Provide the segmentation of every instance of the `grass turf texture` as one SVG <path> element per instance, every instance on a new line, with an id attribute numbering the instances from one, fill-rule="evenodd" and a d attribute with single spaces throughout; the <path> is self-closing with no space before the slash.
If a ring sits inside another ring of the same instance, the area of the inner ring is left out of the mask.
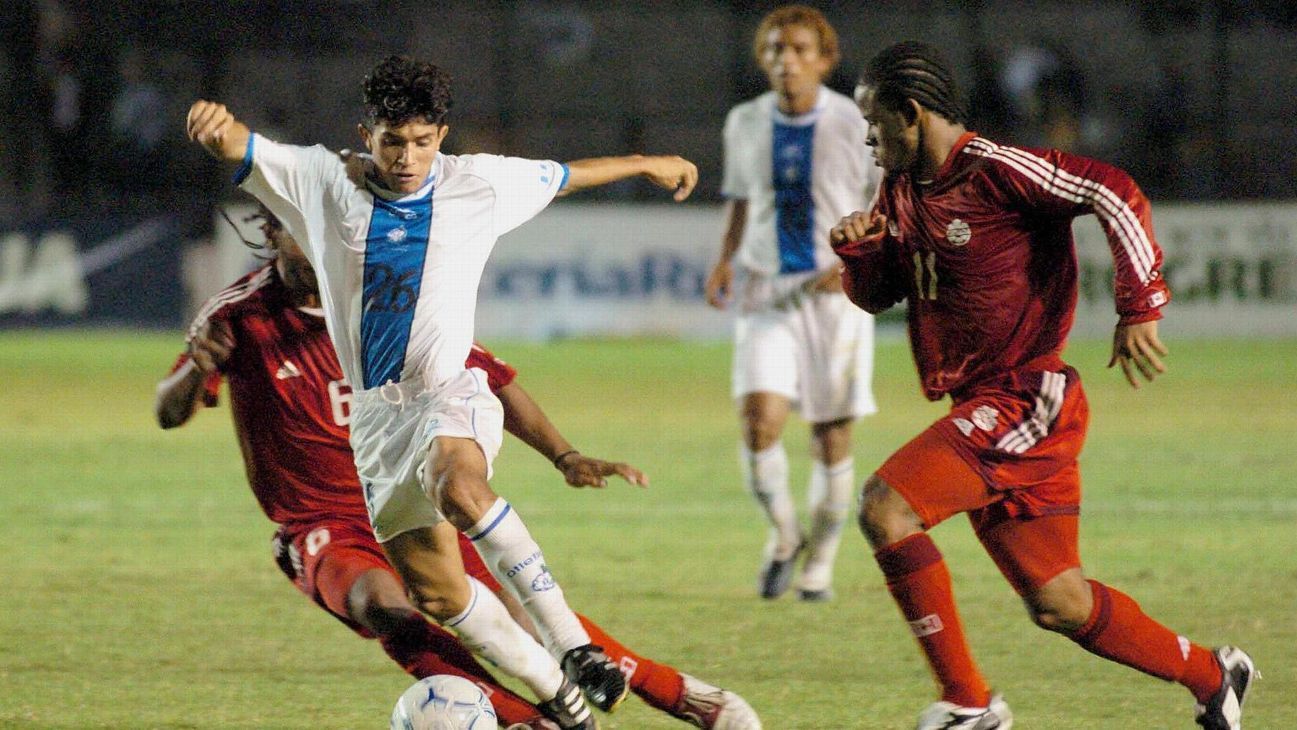
<path id="1" fill-rule="evenodd" d="M 392 704 L 410 681 L 373 643 L 360 640 L 300 596 L 274 567 L 267 548 L 271 531 L 246 486 L 226 410 L 203 413 L 185 429 L 163 433 L 151 421 L 153 389 L 179 348 L 179 335 L 100 332 L 0 333 L 0 513 L 4 528 L 4 579 L 0 597 L 0 728 L 382 728 Z M 840 559 L 835 603 L 759 602 L 753 584 L 764 533 L 756 508 L 738 483 L 736 419 L 728 398 L 728 347 L 659 341 L 578 341 L 544 345 L 493 343 L 575 444 L 591 454 L 627 459 L 649 471 L 653 486 L 644 492 L 616 482 L 603 492 L 569 490 L 547 462 L 511 439 L 497 462 L 496 485 L 523 513 L 572 603 L 641 653 L 741 692 L 762 714 L 766 728 L 907 728 L 932 697 L 932 682 L 858 532 L 849 527 Z M 1297 483 L 1297 342 L 1173 342 L 1166 378 L 1135 393 L 1106 364 L 1105 343 L 1077 343 L 1067 355 L 1085 377 L 1093 414 L 1086 452 L 1082 550 L 1090 574 L 1132 594 L 1153 616 L 1203 644 L 1237 643 L 1251 651 L 1265 675 L 1248 703 L 1247 728 L 1288 727 L 1297 713 Z M 1035 629 L 960 517 L 933 531 L 949 563 L 973 648 L 992 684 L 1005 692 L 1023 728 L 1183 728 L 1193 726 L 1187 692 L 1088 655 L 1065 639 Z M 879 348 L 876 387 L 883 412 L 858 426 L 856 454 L 860 478 L 945 409 L 922 401 L 904 343 L 890 339 Z M 682 727 L 633 699 L 603 723 L 605 728 Z M 806 429 L 793 422 L 786 433 L 796 492 L 804 495 Z"/>

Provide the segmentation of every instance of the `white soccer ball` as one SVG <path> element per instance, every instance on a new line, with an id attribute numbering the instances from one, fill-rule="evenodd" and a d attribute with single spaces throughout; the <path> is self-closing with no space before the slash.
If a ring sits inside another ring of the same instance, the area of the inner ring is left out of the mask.
<path id="1" fill-rule="evenodd" d="M 433 675 L 420 680 L 408 688 L 399 699 L 391 715 L 390 730 L 497 730 L 497 716 L 490 701 L 480 687 L 468 679 L 451 675 Z"/>

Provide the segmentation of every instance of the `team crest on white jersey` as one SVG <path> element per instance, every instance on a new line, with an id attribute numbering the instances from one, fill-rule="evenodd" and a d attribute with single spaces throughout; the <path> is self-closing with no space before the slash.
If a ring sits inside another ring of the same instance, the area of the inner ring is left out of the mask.
<path id="1" fill-rule="evenodd" d="M 392 243 L 399 243 L 405 239 L 408 235 L 406 229 L 403 227 L 398 227 L 390 230 L 386 237 Z"/>
<path id="2" fill-rule="evenodd" d="M 948 225 L 946 231 L 946 237 L 948 242 L 954 246 L 962 246 L 968 243 L 971 237 L 971 230 L 968 224 L 960 219 L 954 219 Z"/>

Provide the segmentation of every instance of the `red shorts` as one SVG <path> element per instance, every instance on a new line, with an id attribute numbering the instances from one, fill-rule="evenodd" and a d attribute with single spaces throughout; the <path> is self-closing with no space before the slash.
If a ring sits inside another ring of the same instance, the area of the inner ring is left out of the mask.
<path id="1" fill-rule="evenodd" d="M 1058 372 L 1029 371 L 1016 373 L 992 385 L 979 388 L 953 406 L 951 412 L 893 454 L 877 471 L 878 477 L 904 497 L 926 528 L 931 528 L 955 514 L 966 512 L 978 536 L 1018 591 L 1037 587 L 1064 570 L 1080 565 L 1076 539 L 1081 491 L 1077 461 L 1088 424 L 1088 406 L 1076 371 L 1070 367 Z"/>
<path id="2" fill-rule="evenodd" d="M 272 548 L 277 564 L 300 591 L 358 634 L 372 639 L 372 634 L 349 618 L 348 602 L 350 590 L 360 576 L 371 569 L 389 572 L 399 583 L 399 577 L 387 560 L 367 521 L 339 519 L 280 529 L 272 540 Z M 479 580 L 493 592 L 499 592 L 501 586 L 490 573 L 472 543 L 461 532 L 459 543 L 466 573 Z"/>

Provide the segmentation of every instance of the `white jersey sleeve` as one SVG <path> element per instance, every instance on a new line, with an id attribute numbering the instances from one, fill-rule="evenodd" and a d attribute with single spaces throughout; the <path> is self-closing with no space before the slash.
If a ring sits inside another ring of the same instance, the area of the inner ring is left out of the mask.
<path id="1" fill-rule="evenodd" d="M 747 199 L 751 181 L 746 179 L 745 170 L 747 166 L 741 164 L 741 158 L 738 149 L 742 132 L 740 117 L 743 113 L 742 109 L 734 108 L 727 115 L 723 131 L 723 172 L 720 193 L 728 199 Z"/>
<path id="2" fill-rule="evenodd" d="M 495 195 L 493 210 L 493 232 L 496 237 L 506 234 L 535 216 L 549 204 L 566 183 L 568 171 L 566 166 L 556 162 L 490 155 L 470 155 L 472 173 L 484 179 L 491 187 Z"/>
<path id="3" fill-rule="evenodd" d="M 348 180 L 345 165 L 337 154 L 320 145 L 309 147 L 281 144 L 257 134 L 251 134 L 244 165 L 236 175 L 236 182 L 253 195 L 283 221 L 288 231 L 310 255 L 316 241 L 320 240 L 325 223 L 324 214 L 331 201 L 337 201 L 336 186 L 343 185 L 354 188 Z"/>

